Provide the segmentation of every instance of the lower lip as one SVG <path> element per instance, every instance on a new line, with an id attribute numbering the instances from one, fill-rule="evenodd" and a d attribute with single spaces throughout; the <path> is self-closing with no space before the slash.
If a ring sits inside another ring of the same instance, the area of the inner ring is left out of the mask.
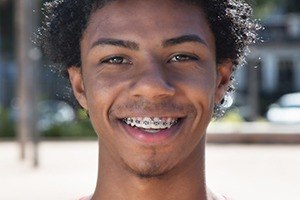
<path id="1" fill-rule="evenodd" d="M 156 133 L 148 133 L 139 128 L 133 127 L 122 122 L 121 122 L 123 127 L 125 128 L 127 134 L 138 141 L 143 143 L 148 144 L 165 143 L 173 138 L 174 138 L 179 131 L 180 126 L 181 128 L 181 122 L 183 121 L 181 121 L 179 122 L 168 129 L 164 129 Z"/>

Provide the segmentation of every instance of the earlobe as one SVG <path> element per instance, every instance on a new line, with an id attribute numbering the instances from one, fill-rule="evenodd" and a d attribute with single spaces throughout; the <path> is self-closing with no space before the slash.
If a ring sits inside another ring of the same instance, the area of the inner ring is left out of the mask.
<path id="1" fill-rule="evenodd" d="M 215 97 L 215 103 L 218 104 L 221 102 L 224 96 L 230 85 L 231 80 L 231 76 L 233 72 L 233 64 L 231 60 L 227 60 L 218 65 L 217 73 L 217 85 Z"/>
<path id="2" fill-rule="evenodd" d="M 76 66 L 68 68 L 68 71 L 69 77 L 73 91 L 74 94 L 77 100 L 82 107 L 87 110 L 87 104 L 85 91 L 82 74 L 81 69 L 78 67 L 74 67 Z"/>

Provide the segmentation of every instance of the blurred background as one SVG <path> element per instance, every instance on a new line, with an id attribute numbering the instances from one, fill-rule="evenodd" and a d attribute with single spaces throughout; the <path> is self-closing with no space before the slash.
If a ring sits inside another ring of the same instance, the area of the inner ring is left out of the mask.
<path id="1" fill-rule="evenodd" d="M 42 15 L 40 11 L 44 0 L 0 0 L 0 199 L 14 200 L 23 199 L 73 199 L 92 193 L 96 182 L 97 160 L 97 138 L 84 111 L 79 107 L 74 98 L 68 81 L 63 75 L 48 63 L 34 43 L 35 33 L 41 22 Z M 222 119 L 214 120 L 208 128 L 207 168 L 208 184 L 217 191 L 228 194 L 238 200 L 263 199 L 281 200 L 285 199 L 300 200 L 300 157 L 300 8 L 300 2 L 296 0 L 247 0 L 253 7 L 255 16 L 263 26 L 259 33 L 260 41 L 250 47 L 251 52 L 247 57 L 247 64 L 237 71 L 234 96 L 227 99 L 228 110 Z"/>

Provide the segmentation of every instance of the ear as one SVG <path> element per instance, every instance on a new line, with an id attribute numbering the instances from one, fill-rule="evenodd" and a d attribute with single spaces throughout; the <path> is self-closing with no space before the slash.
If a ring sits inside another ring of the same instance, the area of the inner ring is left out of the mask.
<path id="1" fill-rule="evenodd" d="M 81 69 L 78 67 L 73 66 L 69 68 L 68 67 L 68 71 L 69 77 L 73 91 L 74 94 L 77 100 L 82 107 L 87 110 L 87 104 L 85 90 Z"/>
<path id="2" fill-rule="evenodd" d="M 215 104 L 219 104 L 223 98 L 230 84 L 232 72 L 233 72 L 233 64 L 231 60 L 227 59 L 217 66 L 217 86 L 215 96 Z"/>

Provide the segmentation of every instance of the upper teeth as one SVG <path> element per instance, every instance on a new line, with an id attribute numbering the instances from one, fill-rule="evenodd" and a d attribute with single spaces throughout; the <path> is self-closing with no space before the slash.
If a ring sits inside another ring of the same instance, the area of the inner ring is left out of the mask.
<path id="1" fill-rule="evenodd" d="M 177 119 L 171 118 L 160 118 L 156 117 L 152 118 L 148 117 L 140 118 L 142 117 L 134 117 L 130 118 L 124 118 L 123 120 L 126 124 L 140 128 L 147 129 L 164 129 L 169 128 L 173 125 L 177 123 Z"/>

